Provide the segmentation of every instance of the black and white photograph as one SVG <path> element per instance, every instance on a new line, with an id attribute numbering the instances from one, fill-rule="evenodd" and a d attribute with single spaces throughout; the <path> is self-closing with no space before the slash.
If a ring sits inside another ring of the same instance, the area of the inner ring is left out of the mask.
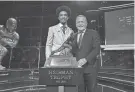
<path id="1" fill-rule="evenodd" d="M 134 49 L 134 0 L 120 1 L 114 0 L 67 0 L 63 1 L 43 0 L 36 1 L 28 0 L 9 0 L 4 1 L 0 1 L 0 92 L 134 92 L 134 60 L 135 56 Z"/>

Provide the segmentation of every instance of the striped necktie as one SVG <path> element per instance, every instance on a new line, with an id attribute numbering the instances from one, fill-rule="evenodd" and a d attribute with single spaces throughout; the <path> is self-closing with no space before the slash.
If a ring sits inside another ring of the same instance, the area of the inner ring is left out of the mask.
<path id="1" fill-rule="evenodd" d="M 66 26 L 64 25 L 63 24 L 62 29 L 62 30 L 65 35 Z"/>
<path id="2" fill-rule="evenodd" d="M 80 49 L 82 41 L 83 37 L 83 32 L 81 32 L 79 38 L 78 46 Z"/>

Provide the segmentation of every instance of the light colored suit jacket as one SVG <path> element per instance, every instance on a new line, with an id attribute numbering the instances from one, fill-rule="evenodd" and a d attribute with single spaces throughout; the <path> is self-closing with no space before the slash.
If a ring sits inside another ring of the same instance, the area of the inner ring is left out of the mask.
<path id="1" fill-rule="evenodd" d="M 52 51 L 56 50 L 61 47 L 61 46 L 67 39 L 70 35 L 72 32 L 73 34 L 73 30 L 67 26 L 66 27 L 65 34 L 63 33 L 62 28 L 62 24 L 60 23 L 54 26 L 49 27 L 49 28 L 46 44 L 46 59 L 50 57 L 48 56 L 50 56 Z M 53 55 L 61 55 L 59 54 L 63 53 L 63 51 L 59 52 L 58 52 Z"/>

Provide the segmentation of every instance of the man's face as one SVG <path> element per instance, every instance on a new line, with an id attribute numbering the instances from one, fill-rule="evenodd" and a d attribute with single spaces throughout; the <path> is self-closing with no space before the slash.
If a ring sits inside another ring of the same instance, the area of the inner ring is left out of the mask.
<path id="1" fill-rule="evenodd" d="M 87 27 L 87 21 L 85 17 L 81 16 L 80 16 L 76 18 L 76 26 L 78 30 L 82 31 L 86 29 Z"/>
<path id="2" fill-rule="evenodd" d="M 15 30 L 17 26 L 17 21 L 15 20 L 8 20 L 6 26 L 9 31 L 15 31 Z"/>
<path id="3" fill-rule="evenodd" d="M 61 11 L 59 14 L 58 18 L 61 24 L 62 23 L 63 24 L 67 22 L 68 18 L 68 15 L 66 11 Z"/>

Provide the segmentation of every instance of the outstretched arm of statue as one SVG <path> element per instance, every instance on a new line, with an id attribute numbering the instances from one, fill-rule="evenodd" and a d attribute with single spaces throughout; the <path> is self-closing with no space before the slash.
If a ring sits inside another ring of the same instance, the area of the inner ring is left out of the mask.
<path id="1" fill-rule="evenodd" d="M 65 49 L 66 48 L 72 49 L 72 48 L 69 44 L 65 43 L 60 47 L 60 48 L 56 50 L 51 52 L 51 56 L 52 55 L 57 52 L 59 52 Z"/>
<path id="2" fill-rule="evenodd" d="M 52 55 L 57 52 L 59 52 L 65 49 L 66 48 L 72 49 L 72 46 L 69 44 L 72 44 L 73 41 L 75 36 L 79 33 L 78 32 L 76 33 L 71 33 L 71 34 L 67 39 L 62 45 L 61 47 L 56 50 L 51 52 L 51 56 Z"/>
<path id="3" fill-rule="evenodd" d="M 69 37 L 67 39 L 61 46 L 61 47 L 56 50 L 51 52 L 51 56 L 52 55 L 57 52 L 59 52 L 65 49 L 66 48 L 70 48 L 72 46 L 69 45 L 69 41 L 70 43 L 73 38 L 75 34 L 73 33 L 71 33 Z"/>

